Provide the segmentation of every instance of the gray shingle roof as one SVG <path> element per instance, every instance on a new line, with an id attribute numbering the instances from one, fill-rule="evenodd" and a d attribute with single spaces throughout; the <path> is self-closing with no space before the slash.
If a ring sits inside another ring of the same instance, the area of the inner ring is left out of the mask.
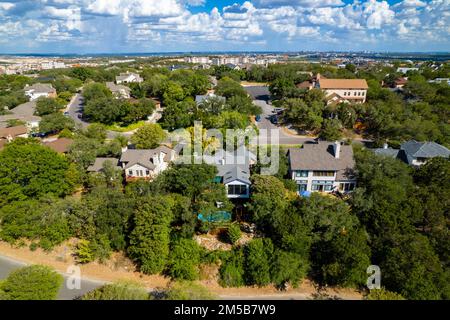
<path id="1" fill-rule="evenodd" d="M 376 148 L 378 149 L 374 149 L 373 151 L 375 154 L 389 157 L 396 158 L 399 156 L 399 149 L 387 148 Z"/>
<path id="2" fill-rule="evenodd" d="M 450 157 L 450 150 L 443 146 L 434 142 L 418 142 L 414 140 L 406 142 L 401 145 L 401 149 L 405 151 L 407 155 L 416 158 L 421 158 L 444 157 Z"/>
<path id="3" fill-rule="evenodd" d="M 355 165 L 352 147 L 348 145 L 341 145 L 339 158 L 336 158 L 334 154 L 333 142 L 327 142 L 319 141 L 318 143 L 308 144 L 304 144 L 302 148 L 292 148 L 288 150 L 289 161 L 291 170 L 316 170 L 337 171 L 337 180 L 352 179 L 354 174 L 353 169 Z"/>
<path id="4" fill-rule="evenodd" d="M 119 160 L 116 158 L 96 158 L 94 164 L 88 167 L 87 170 L 89 172 L 100 172 L 103 168 L 104 163 L 108 161 L 109 161 L 115 166 L 120 169 L 122 168 L 119 165 Z"/>
<path id="5" fill-rule="evenodd" d="M 161 152 L 165 153 L 164 161 L 169 162 L 172 156 L 173 150 L 165 146 L 161 146 L 154 149 L 145 149 L 141 150 L 137 149 L 129 149 L 122 154 L 120 161 L 126 163 L 125 169 L 126 169 L 136 164 L 140 164 L 142 166 L 151 170 L 155 169 L 157 167 L 153 164 L 152 159 L 153 157 Z"/>
<path id="6" fill-rule="evenodd" d="M 106 85 L 109 90 L 113 93 L 121 93 L 121 90 L 123 90 L 128 94 L 130 94 L 131 90 L 129 87 L 122 85 L 117 85 L 112 82 L 106 82 Z"/>
<path id="7" fill-rule="evenodd" d="M 51 93 L 56 92 L 56 89 L 53 88 L 51 84 L 41 83 L 37 83 L 30 86 L 25 87 L 24 90 L 28 91 L 29 90 L 34 90 L 34 93 Z"/>
<path id="8" fill-rule="evenodd" d="M 226 184 L 237 180 L 247 184 L 249 185 L 251 184 L 250 179 L 250 171 L 248 166 L 242 165 L 216 165 L 216 166 L 218 170 L 218 176 L 223 177 L 223 183 Z"/>

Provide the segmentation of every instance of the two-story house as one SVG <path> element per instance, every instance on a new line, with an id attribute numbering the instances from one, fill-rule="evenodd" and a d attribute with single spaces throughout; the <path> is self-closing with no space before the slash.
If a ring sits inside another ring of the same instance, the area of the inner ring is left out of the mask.
<path id="1" fill-rule="evenodd" d="M 137 179 L 145 179 L 150 180 L 157 176 L 158 174 L 167 169 L 169 165 L 175 158 L 175 151 L 168 147 L 164 146 L 153 149 L 146 149 L 142 150 L 136 149 L 129 149 L 122 153 L 120 160 L 122 168 L 125 172 L 126 181 L 131 181 Z"/>
<path id="2" fill-rule="evenodd" d="M 55 88 L 50 84 L 47 84 L 37 83 L 30 86 L 31 85 L 26 85 L 24 89 L 24 92 L 26 96 L 28 96 L 30 101 L 33 101 L 41 97 L 55 98 L 57 97 L 57 93 Z"/>
<path id="3" fill-rule="evenodd" d="M 256 163 L 256 155 L 250 151 L 245 146 L 241 146 L 232 152 L 226 151 L 222 149 L 218 150 L 214 155 L 203 155 L 203 161 L 208 164 L 214 165 L 218 168 L 218 173 L 215 180 L 220 183 L 224 184 L 225 186 L 228 198 L 233 199 L 248 199 L 250 196 L 251 181 L 250 180 L 250 167 Z"/>
<path id="4" fill-rule="evenodd" d="M 298 88 L 310 90 L 314 88 L 323 90 L 328 104 L 335 103 L 364 103 L 366 100 L 368 85 L 365 79 L 329 79 L 322 76 L 318 73 L 315 77 L 310 80 L 297 84 Z"/>
<path id="5" fill-rule="evenodd" d="M 127 73 L 120 73 L 120 75 L 118 76 L 116 76 L 116 84 L 129 83 L 140 83 L 144 81 L 143 78 L 141 78 L 139 74 L 134 73 L 130 72 L 125 72 Z"/>
<path id="6" fill-rule="evenodd" d="M 291 177 L 297 184 L 299 193 L 316 191 L 321 192 L 326 192 L 339 191 L 344 193 L 352 191 L 356 185 L 356 180 L 354 172 L 355 163 L 353 157 L 353 151 L 351 146 L 347 145 L 343 145 L 339 142 L 332 142 L 321 141 L 314 143 L 306 144 L 301 148 L 291 148 L 288 150 L 289 172 Z"/>

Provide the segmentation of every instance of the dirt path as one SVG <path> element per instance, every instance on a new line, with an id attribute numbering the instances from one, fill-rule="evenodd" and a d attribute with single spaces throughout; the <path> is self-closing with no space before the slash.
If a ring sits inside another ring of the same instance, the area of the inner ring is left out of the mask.
<path id="1" fill-rule="evenodd" d="M 114 253 L 111 258 L 104 264 L 94 262 L 83 265 L 79 265 L 81 270 L 81 275 L 83 279 L 96 281 L 111 282 L 122 280 L 132 280 L 140 283 L 150 290 L 157 288 L 163 288 L 167 286 L 171 279 L 157 275 L 146 275 L 136 271 L 135 267 L 131 261 L 122 254 L 118 253 Z M 293 299 L 298 300 L 311 299 L 317 291 L 312 282 L 306 280 L 296 289 L 291 288 L 283 292 L 278 291 L 274 286 L 261 287 L 223 288 L 217 282 L 217 269 L 208 276 L 199 282 L 222 299 L 238 300 L 261 299 L 273 300 L 274 299 Z M 27 245 L 19 248 L 13 247 L 8 243 L 0 241 L 0 255 L 7 257 L 29 264 L 41 264 L 49 266 L 62 273 L 66 273 L 69 266 L 73 266 L 76 263 L 70 253 L 75 240 L 71 240 L 57 247 L 52 252 L 46 252 L 41 249 L 30 251 Z M 362 295 L 354 290 L 348 289 L 338 289 L 330 288 L 325 292 L 330 296 L 338 296 L 343 299 L 358 300 L 362 298 Z"/>

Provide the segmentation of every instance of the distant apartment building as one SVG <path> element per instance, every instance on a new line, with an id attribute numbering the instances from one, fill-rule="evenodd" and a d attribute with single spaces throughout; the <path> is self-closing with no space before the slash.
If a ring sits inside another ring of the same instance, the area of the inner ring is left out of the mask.
<path id="1" fill-rule="evenodd" d="M 448 83 L 446 84 L 450 85 L 450 78 L 437 78 L 435 79 L 427 81 L 430 83 Z"/>
<path id="2" fill-rule="evenodd" d="M 30 86 L 31 85 L 26 85 L 24 89 L 25 95 L 29 97 L 30 101 L 33 101 L 41 97 L 57 98 L 57 93 L 55 88 L 53 88 L 51 84 L 47 84 L 37 83 Z"/>
<path id="3" fill-rule="evenodd" d="M 188 63 L 201 64 L 209 64 L 210 62 L 210 61 L 209 57 L 203 57 L 193 56 L 189 56 L 191 57 L 186 57 L 184 58 L 184 62 Z"/>
<path id="4" fill-rule="evenodd" d="M 141 78 L 139 74 L 128 72 L 124 73 L 120 73 L 120 75 L 118 76 L 116 76 L 116 84 L 129 83 L 140 83 L 144 81 L 143 78 Z"/>
<path id="5" fill-rule="evenodd" d="M 41 63 L 41 69 L 45 70 L 54 69 L 59 69 L 66 68 L 66 66 L 64 62 L 52 61 L 48 61 L 50 62 L 45 62 Z"/>
<path id="6" fill-rule="evenodd" d="M 302 148 L 291 148 L 288 150 L 289 172 L 292 178 L 297 184 L 297 188 L 299 195 L 308 192 L 328 192 L 338 191 L 345 193 L 352 191 L 356 185 L 356 179 L 354 171 L 355 162 L 353 156 L 353 151 L 351 145 L 343 145 L 339 142 L 335 142 L 317 141 L 319 142 L 308 144 L 304 144 Z"/>

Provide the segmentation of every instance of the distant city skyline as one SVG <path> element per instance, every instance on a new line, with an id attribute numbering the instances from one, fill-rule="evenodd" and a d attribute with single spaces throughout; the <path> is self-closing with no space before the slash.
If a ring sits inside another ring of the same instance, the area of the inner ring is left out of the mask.
<path id="1" fill-rule="evenodd" d="M 359 1 L 339 0 L 255 0 L 249 1 L 165 0 L 0 0 L 0 54 L 105 54 L 148 53 L 248 51 L 252 52 L 345 51 L 400 52 L 450 52 L 450 0 L 392 0 L 388 1 L 368 0 Z"/>

